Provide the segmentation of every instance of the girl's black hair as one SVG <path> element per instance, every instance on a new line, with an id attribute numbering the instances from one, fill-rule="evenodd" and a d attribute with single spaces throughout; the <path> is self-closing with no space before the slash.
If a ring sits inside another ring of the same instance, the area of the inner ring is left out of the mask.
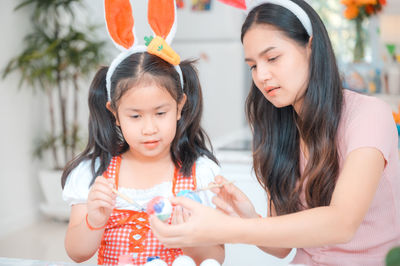
<path id="1" fill-rule="evenodd" d="M 132 54 L 120 63 L 111 77 L 111 109 L 117 110 L 119 101 L 126 91 L 145 82 L 154 82 L 167 90 L 177 103 L 181 101 L 185 92 L 187 99 L 182 111 L 181 117 L 177 124 L 176 134 L 171 146 L 171 153 L 172 161 L 182 174 L 187 175 L 191 174 L 193 164 L 201 156 L 205 156 L 218 163 L 212 152 L 211 144 L 207 135 L 200 125 L 203 107 L 202 92 L 197 73 L 193 65 L 194 61 L 184 61 L 179 64 L 183 75 L 184 86 L 182 90 L 179 74 L 172 65 L 158 57 L 145 52 Z M 108 67 L 102 67 L 96 74 L 90 87 L 88 100 L 90 112 L 89 121 L 89 133 L 87 146 L 82 153 L 66 165 L 61 179 L 63 188 L 69 173 L 83 161 L 90 160 L 93 177 L 91 183 L 107 169 L 112 157 L 124 153 L 129 147 L 123 137 L 120 129 L 116 124 L 115 116 L 106 108 L 107 99 L 106 78 Z"/>
<path id="2" fill-rule="evenodd" d="M 312 51 L 309 63 L 309 80 L 308 87 L 305 93 L 301 112 L 298 116 L 293 107 L 276 108 L 260 93 L 253 81 L 246 103 L 246 114 L 254 135 L 253 142 L 253 165 L 258 180 L 268 193 L 278 215 L 295 212 L 303 208 L 329 205 L 339 172 L 339 165 L 337 143 L 337 130 L 341 116 L 343 96 L 341 82 L 334 53 L 326 30 L 322 21 L 315 11 L 304 0 L 292 0 L 306 12 L 312 24 L 313 33 L 311 47 Z M 268 3 L 254 8 L 248 15 L 242 27 L 241 37 L 242 41 L 248 30 L 258 25 L 272 25 L 299 45 L 305 47 L 309 44 L 310 37 L 299 19 L 289 10 L 281 6 Z M 304 141 L 308 151 L 308 162 L 302 175 L 300 173 L 300 138 Z M 304 188 L 305 194 L 305 202 L 307 206 L 303 206 L 300 196 Z"/>

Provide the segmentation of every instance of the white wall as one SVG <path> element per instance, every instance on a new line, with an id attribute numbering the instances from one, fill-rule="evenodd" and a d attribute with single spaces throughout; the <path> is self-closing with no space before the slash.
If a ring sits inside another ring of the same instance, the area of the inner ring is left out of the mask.
<path id="1" fill-rule="evenodd" d="M 0 211 L 1 215 L 0 224 L 0 237 L 30 223 L 38 217 L 38 204 L 41 196 L 37 181 L 37 163 L 32 159 L 33 139 L 38 133 L 42 123 L 41 119 L 42 113 L 39 96 L 33 94 L 31 89 L 25 85 L 18 91 L 19 76 L 13 73 L 4 80 L 0 78 L 0 122 L 1 126 L 0 141 Z M 12 0 L 2 0 L 0 14 L 0 30 L 2 37 L 0 44 L 0 67 L 1 75 L 8 61 L 23 48 L 23 37 L 29 29 L 29 15 L 24 9 L 14 14 L 13 9 L 18 1 Z"/>
<path id="2" fill-rule="evenodd" d="M 388 2 L 387 0 L 387 4 L 384 8 L 383 14 L 399 14 L 400 16 L 400 1 L 396 0 L 389 0 Z"/>

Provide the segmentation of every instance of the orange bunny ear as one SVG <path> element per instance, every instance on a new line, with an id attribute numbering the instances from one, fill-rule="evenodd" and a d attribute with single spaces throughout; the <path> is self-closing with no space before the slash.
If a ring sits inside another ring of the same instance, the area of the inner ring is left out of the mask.
<path id="1" fill-rule="evenodd" d="M 118 47 L 128 49 L 133 46 L 135 38 L 134 37 L 133 30 L 134 22 L 131 5 L 129 0 L 105 0 L 105 17 L 108 31 L 110 36 L 116 45 Z"/>
<path id="2" fill-rule="evenodd" d="M 166 40 L 167 40 L 168 35 L 172 32 L 175 20 L 176 20 L 175 5 L 175 0 L 148 0 L 148 22 L 156 36 L 159 36 Z M 168 38 L 168 44 L 171 38 Z"/>
<path id="3" fill-rule="evenodd" d="M 245 10 L 247 9 L 245 0 L 219 0 L 219 1 L 228 5 L 230 5 L 236 8 L 237 8 Z"/>

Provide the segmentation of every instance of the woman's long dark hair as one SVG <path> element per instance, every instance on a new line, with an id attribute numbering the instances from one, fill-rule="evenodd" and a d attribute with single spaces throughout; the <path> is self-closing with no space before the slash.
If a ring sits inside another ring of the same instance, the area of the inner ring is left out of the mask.
<path id="1" fill-rule="evenodd" d="M 246 114 L 254 135 L 253 144 L 254 169 L 258 180 L 268 193 L 278 215 L 296 212 L 302 209 L 329 205 L 339 172 L 339 164 L 337 144 L 337 130 L 341 116 L 342 104 L 342 87 L 334 53 L 326 30 L 321 20 L 314 10 L 303 0 L 292 0 L 304 10 L 311 20 L 313 33 L 312 40 L 312 51 L 309 63 L 309 80 L 308 87 L 305 93 L 301 112 L 298 116 L 293 107 L 276 108 L 262 95 L 253 82 L 246 103 Z M 299 45 L 306 47 L 310 37 L 301 23 L 293 13 L 284 7 L 268 3 L 258 6 L 249 13 L 242 27 L 241 36 L 242 40 L 248 30 L 257 25 L 269 24 L 276 27 Z M 301 176 L 300 171 L 300 138 L 304 141 L 308 151 L 308 162 Z M 304 188 L 305 194 L 305 202 L 307 206 L 303 206 L 300 195 Z"/>
<path id="2" fill-rule="evenodd" d="M 146 82 L 154 82 L 167 90 L 177 103 L 181 101 L 185 92 L 187 99 L 182 111 L 181 118 L 177 124 L 176 134 L 171 146 L 171 153 L 172 161 L 182 174 L 190 175 L 194 162 L 201 156 L 205 156 L 218 163 L 212 152 L 210 140 L 200 125 L 203 107 L 202 93 L 197 73 L 193 65 L 194 61 L 184 61 L 180 63 L 184 82 L 183 91 L 181 86 L 179 74 L 172 65 L 154 55 L 146 53 L 137 53 L 130 56 L 120 63 L 114 72 L 111 79 L 111 108 L 117 111 L 119 101 L 126 91 L 137 85 L 142 85 Z M 82 153 L 66 165 L 61 179 L 63 188 L 69 173 L 83 161 L 90 160 L 93 177 L 91 183 L 107 169 L 112 157 L 123 153 L 130 148 L 124 139 L 113 114 L 106 107 L 107 100 L 106 81 L 107 67 L 102 67 L 96 74 L 90 87 L 88 100 L 90 112 L 89 121 L 89 134 L 87 146 Z"/>

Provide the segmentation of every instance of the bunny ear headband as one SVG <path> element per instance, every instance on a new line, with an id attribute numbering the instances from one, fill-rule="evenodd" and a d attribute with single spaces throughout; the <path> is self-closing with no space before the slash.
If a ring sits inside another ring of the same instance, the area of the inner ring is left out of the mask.
<path id="1" fill-rule="evenodd" d="M 290 0 L 219 0 L 219 1 L 237 8 L 245 10 L 247 14 L 253 9 L 258 6 L 262 4 L 269 3 L 281 6 L 287 9 L 293 13 L 300 21 L 310 37 L 313 35 L 312 26 L 310 19 L 306 12 L 298 5 L 294 2 Z"/>
<path id="2" fill-rule="evenodd" d="M 129 0 L 105 0 L 104 4 L 105 10 L 105 16 L 108 32 L 114 44 L 121 52 L 112 62 L 108 70 L 106 77 L 106 83 L 108 100 L 111 100 L 110 89 L 111 91 L 111 76 L 120 63 L 129 56 L 135 53 L 146 52 L 156 55 L 174 66 L 180 77 L 180 82 L 183 90 L 183 79 L 182 72 L 179 66 L 180 58 L 178 54 L 169 46 L 176 32 L 176 7 L 175 0 L 147 0 L 148 4 L 148 21 L 154 36 L 150 37 L 145 37 L 146 45 L 139 45 L 136 38 L 132 8 Z"/>

